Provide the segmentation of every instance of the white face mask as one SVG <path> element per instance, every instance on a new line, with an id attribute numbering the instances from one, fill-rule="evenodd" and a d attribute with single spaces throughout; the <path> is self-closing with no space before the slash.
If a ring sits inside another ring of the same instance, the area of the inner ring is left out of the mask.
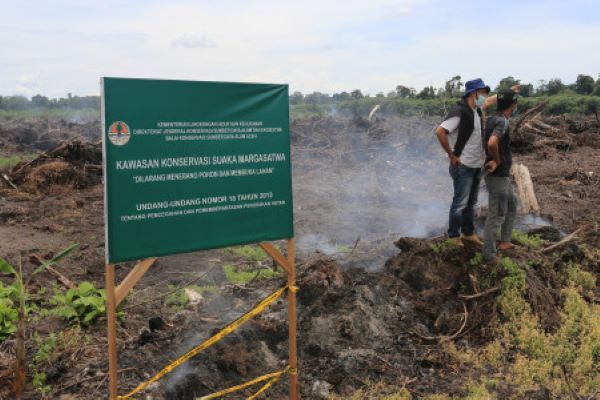
<path id="1" fill-rule="evenodd" d="M 486 98 L 486 97 L 480 94 L 476 99 L 476 101 L 475 103 L 477 107 L 482 107 L 484 105 Z"/>

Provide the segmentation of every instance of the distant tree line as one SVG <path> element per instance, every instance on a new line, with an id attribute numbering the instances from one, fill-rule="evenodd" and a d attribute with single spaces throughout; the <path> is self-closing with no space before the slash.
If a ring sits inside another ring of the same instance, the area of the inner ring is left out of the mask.
<path id="1" fill-rule="evenodd" d="M 5 110 L 17 110 L 38 109 L 42 110 L 53 109 L 64 109 L 68 108 L 73 109 L 83 109 L 100 108 L 100 96 L 74 96 L 69 93 L 66 98 L 50 98 L 38 94 L 29 99 L 27 97 L 19 95 L 13 96 L 0 96 L 0 109 Z"/>
<path id="2" fill-rule="evenodd" d="M 364 94 L 358 89 L 331 94 L 316 92 L 305 94 L 297 91 L 289 95 L 290 104 L 296 113 L 326 113 L 333 108 L 362 114 L 375 104 L 381 104 L 383 109 L 406 115 L 417 114 L 442 115 L 446 112 L 449 102 L 460 97 L 464 89 L 464 83 L 460 75 L 456 75 L 446 81 L 443 87 L 427 86 L 418 91 L 413 87 L 400 84 L 393 90 L 385 94 L 381 92 L 374 95 Z M 597 116 L 600 111 L 600 74 L 596 80 L 590 75 L 579 74 L 574 83 L 566 84 L 557 78 L 539 81 L 538 85 L 523 82 L 511 76 L 503 78 L 494 89 L 495 92 L 520 84 L 520 95 L 524 98 L 518 110 L 523 111 L 546 98 L 550 100 L 545 112 L 553 114 L 571 113 L 576 114 L 593 114 Z M 62 110 L 77 109 L 100 110 L 100 96 L 74 96 L 69 93 L 66 98 L 50 98 L 38 94 L 29 99 L 24 96 L 0 96 L 0 110 Z"/>
<path id="3" fill-rule="evenodd" d="M 400 84 L 393 90 L 386 94 L 379 92 L 373 96 L 365 95 L 358 89 L 349 92 L 345 91 L 331 95 L 319 92 L 314 92 L 307 95 L 297 91 L 290 95 L 290 104 L 294 105 L 305 104 L 326 104 L 372 97 L 382 99 L 386 98 L 417 99 L 425 100 L 451 98 L 459 98 L 463 91 L 464 84 L 460 75 L 456 75 L 445 82 L 444 87 L 436 88 L 432 86 L 426 86 L 419 92 L 415 88 Z M 600 96 L 600 73 L 596 81 L 591 75 L 579 74 L 575 82 L 570 84 L 563 83 L 561 79 L 555 78 L 548 80 L 540 80 L 536 87 L 530 83 L 524 83 L 512 76 L 504 77 L 494 89 L 495 92 L 520 84 L 520 96 L 525 97 L 531 97 L 552 96 L 562 94 L 574 94 Z"/>

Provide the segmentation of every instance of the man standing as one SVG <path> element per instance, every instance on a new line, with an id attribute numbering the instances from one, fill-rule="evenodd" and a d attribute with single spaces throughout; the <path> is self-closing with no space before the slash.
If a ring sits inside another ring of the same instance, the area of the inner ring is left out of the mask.
<path id="1" fill-rule="evenodd" d="M 494 261 L 496 257 L 496 235 L 499 228 L 501 229 L 500 242 L 497 249 L 505 250 L 514 246 L 510 243 L 517 207 L 517 198 L 510 180 L 510 171 L 512 164 L 512 156 L 510 148 L 509 122 L 508 118 L 516 112 L 517 102 L 517 94 L 512 90 L 505 90 L 497 94 L 497 112 L 488 118 L 485 131 L 486 153 L 486 161 L 485 166 L 488 173 L 485 180 L 489 194 L 488 207 L 488 213 L 484 230 L 484 243 L 483 256 L 486 261 Z"/>
<path id="2" fill-rule="evenodd" d="M 482 118 L 481 108 L 484 104 L 490 89 L 480 78 L 466 82 L 465 87 L 465 92 L 461 100 L 451 110 L 440 126 L 436 130 L 437 137 L 442 147 L 448 155 L 450 161 L 449 172 L 453 181 L 454 193 L 449 215 L 449 224 L 448 235 L 457 245 L 462 245 L 461 238 L 475 242 L 481 245 L 481 241 L 474 232 L 474 207 L 477 201 L 481 177 L 481 169 L 483 165 Z"/>

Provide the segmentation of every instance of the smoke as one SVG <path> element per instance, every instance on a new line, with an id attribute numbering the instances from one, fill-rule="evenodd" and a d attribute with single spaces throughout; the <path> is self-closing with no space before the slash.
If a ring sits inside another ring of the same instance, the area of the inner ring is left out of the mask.
<path id="1" fill-rule="evenodd" d="M 338 248 L 332 243 L 328 237 L 322 234 L 316 234 L 311 233 L 300 236 L 298 240 L 297 245 L 299 251 L 304 252 L 312 252 L 317 251 L 322 253 L 326 255 L 333 255 L 338 253 Z"/>
<path id="2" fill-rule="evenodd" d="M 442 233 L 445 227 L 445 221 L 448 216 L 448 210 L 449 204 L 438 198 L 433 198 L 429 201 L 427 201 L 417 207 L 413 221 L 413 227 L 408 230 L 404 229 L 405 236 L 420 238 L 430 237 Z"/>
<path id="3" fill-rule="evenodd" d="M 296 120 L 292 126 L 295 203 L 300 251 L 315 251 L 342 256 L 360 239 L 361 246 L 384 239 L 390 243 L 390 237 L 406 236 L 425 237 L 442 233 L 447 227 L 447 214 L 452 195 L 452 184 L 448 174 L 448 163 L 432 131 L 439 122 L 438 118 L 398 117 L 385 115 L 380 108 L 372 116 L 372 121 L 358 117 L 332 116 L 314 121 Z"/>

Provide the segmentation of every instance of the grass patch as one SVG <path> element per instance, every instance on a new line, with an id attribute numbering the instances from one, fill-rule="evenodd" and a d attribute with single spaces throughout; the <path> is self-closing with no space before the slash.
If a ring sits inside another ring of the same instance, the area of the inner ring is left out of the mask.
<path id="1" fill-rule="evenodd" d="M 44 395 L 50 392 L 51 386 L 46 384 L 46 370 L 57 362 L 58 359 L 66 353 L 71 353 L 84 346 L 89 345 L 91 339 L 89 335 L 83 334 L 79 328 L 76 328 L 56 333 L 52 332 L 44 338 L 40 337 L 36 332 L 34 338 L 37 349 L 31 360 L 30 366 L 32 373 L 32 383 L 35 390 L 39 393 Z"/>
<path id="2" fill-rule="evenodd" d="M 184 288 L 180 288 L 175 291 L 165 298 L 165 305 L 173 308 L 178 311 L 183 309 L 189 304 L 190 300 L 188 295 L 184 289 L 190 289 L 198 293 L 204 297 L 209 297 L 213 296 L 218 295 L 220 291 L 218 287 L 213 285 L 209 285 L 201 286 L 193 284 L 188 286 Z M 168 285 L 168 289 L 172 291 L 176 289 L 176 285 Z"/>
<path id="3" fill-rule="evenodd" d="M 566 266 L 565 271 L 567 275 L 567 283 L 571 286 L 579 288 L 585 291 L 592 291 L 596 286 L 596 278 L 593 273 L 583 270 L 580 265 L 572 262 L 569 262 Z"/>
<path id="4" fill-rule="evenodd" d="M 263 249 L 256 245 L 246 245 L 243 246 L 228 248 L 227 251 L 234 255 L 235 255 L 251 262 L 261 262 L 267 260 L 269 257 Z"/>
<path id="5" fill-rule="evenodd" d="M 10 156 L 0 156 L 0 169 L 9 169 L 13 167 L 17 164 L 22 160 L 22 157 L 18 155 L 12 155 Z"/>
<path id="6" fill-rule="evenodd" d="M 595 289 L 595 278 L 576 264 L 567 264 L 563 271 L 570 286 L 561 291 L 562 303 L 560 307 L 561 324 L 556 331 L 549 332 L 544 329 L 538 317 L 533 311 L 527 299 L 527 281 L 526 266 L 521 266 L 509 258 L 503 257 L 497 266 L 503 270 L 502 291 L 498 299 L 499 310 L 503 317 L 502 321 L 493 328 L 497 339 L 480 348 L 473 349 L 454 349 L 450 346 L 447 352 L 457 363 L 463 364 L 467 363 L 472 371 L 479 371 L 488 376 L 501 375 L 506 382 L 510 382 L 515 392 L 512 398 L 526 398 L 526 393 L 530 390 L 542 387 L 548 388 L 554 397 L 570 397 L 572 392 L 564 377 L 563 369 L 574 391 L 583 398 L 600 391 L 600 306 L 586 301 L 581 293 L 581 288 Z M 466 399 L 495 398 L 492 394 L 486 393 L 490 386 L 479 382 L 472 386 Z"/>
<path id="7" fill-rule="evenodd" d="M 477 252 L 469 261 L 469 265 L 476 267 L 480 265 L 484 262 L 484 258 L 482 253 L 481 252 Z"/>
<path id="8" fill-rule="evenodd" d="M 6 286 L 0 281 L 0 343 L 6 339 L 17 330 L 18 313 L 16 304 L 18 299 L 18 289 L 15 284 Z"/>
<path id="9" fill-rule="evenodd" d="M 534 249 L 540 248 L 544 242 L 539 235 L 529 235 L 517 230 L 513 230 L 511 236 L 511 240 L 516 243 L 522 246 Z"/>
<path id="10" fill-rule="evenodd" d="M 255 279 L 257 280 L 268 279 L 279 277 L 282 275 L 282 271 L 279 267 L 276 271 L 271 268 L 261 268 L 253 270 L 240 270 L 235 266 L 231 264 L 227 264 L 223 266 L 223 271 L 225 272 L 226 278 L 230 283 L 237 284 L 245 284 Z"/>
<path id="11" fill-rule="evenodd" d="M 165 305 L 173 308 L 177 310 L 181 310 L 186 307 L 189 302 L 189 298 L 184 289 L 185 288 L 179 288 L 174 292 L 168 295 L 165 300 Z M 172 291 L 176 289 L 176 285 L 168 285 L 168 290 Z"/>
<path id="12" fill-rule="evenodd" d="M 446 252 L 458 250 L 460 247 L 454 240 L 450 239 L 446 239 L 445 241 L 438 243 L 436 243 L 430 244 L 430 247 L 434 253 L 439 254 L 446 253 Z"/>

